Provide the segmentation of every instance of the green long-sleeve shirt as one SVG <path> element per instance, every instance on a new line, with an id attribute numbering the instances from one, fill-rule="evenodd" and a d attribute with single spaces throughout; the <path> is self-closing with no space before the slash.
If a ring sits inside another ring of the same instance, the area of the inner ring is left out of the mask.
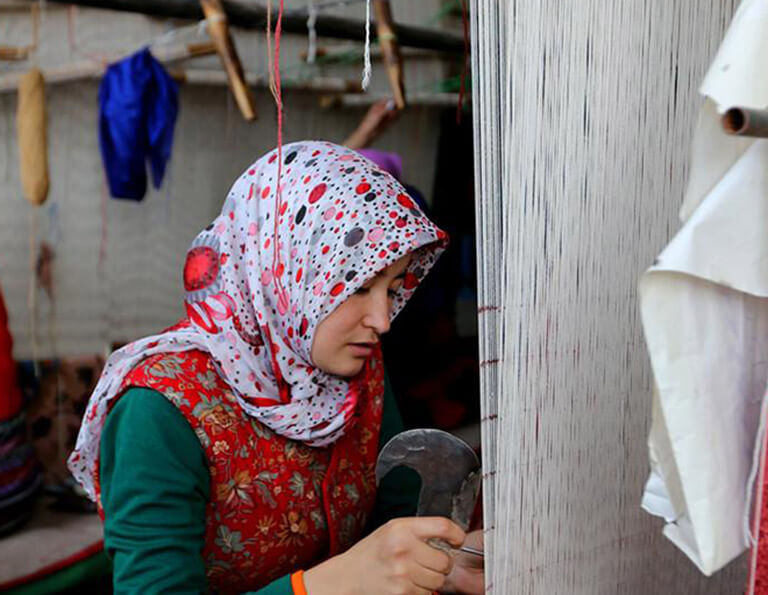
<path id="1" fill-rule="evenodd" d="M 190 425 L 179 410 L 162 395 L 151 389 L 131 388 L 121 397 L 107 418 L 101 439 L 100 454 L 101 497 L 105 513 L 105 550 L 113 561 L 115 594 L 204 593 L 208 589 L 202 553 L 205 533 L 205 510 L 210 494 L 210 475 L 205 453 Z M 380 484 L 370 528 L 374 528 L 394 517 L 413 515 L 419 488 L 419 477 L 402 467 L 389 474 Z M 395 400 L 387 382 L 379 446 L 404 429 Z M 258 595 L 291 595 L 290 577 L 286 575 L 258 591 Z"/>

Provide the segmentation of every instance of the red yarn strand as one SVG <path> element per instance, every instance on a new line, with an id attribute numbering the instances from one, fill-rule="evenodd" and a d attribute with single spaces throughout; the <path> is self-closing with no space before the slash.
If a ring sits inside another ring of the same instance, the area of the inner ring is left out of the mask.
<path id="1" fill-rule="evenodd" d="M 275 48 L 273 69 L 275 85 L 275 98 L 277 106 L 277 131 L 278 173 L 275 193 L 276 203 L 274 218 L 273 254 L 272 271 L 273 278 L 278 295 L 278 309 L 283 315 L 289 306 L 287 292 L 281 283 L 281 276 L 284 270 L 280 257 L 280 248 L 278 236 L 278 225 L 282 203 L 282 172 L 283 158 L 282 154 L 283 136 L 283 109 L 280 72 L 280 48 L 282 28 L 282 19 L 284 12 L 284 0 L 280 0 L 279 5 L 278 17 L 275 29 Z"/>

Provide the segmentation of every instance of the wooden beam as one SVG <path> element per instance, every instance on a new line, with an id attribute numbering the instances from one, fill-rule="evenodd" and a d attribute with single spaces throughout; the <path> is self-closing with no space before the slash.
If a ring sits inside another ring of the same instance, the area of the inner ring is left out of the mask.
<path id="1" fill-rule="evenodd" d="M 368 107 L 382 100 L 391 99 L 390 95 L 365 93 L 359 94 L 346 94 L 324 95 L 319 98 L 319 104 L 322 109 L 345 108 L 359 108 Z M 409 95 L 408 104 L 412 106 L 437 107 L 449 107 L 454 108 L 458 105 L 459 93 L 418 93 Z M 465 97 L 465 102 L 470 98 Z"/>
<path id="2" fill-rule="evenodd" d="M 283 80 L 281 85 L 284 91 L 289 91 L 326 94 L 331 93 L 353 94 L 362 92 L 359 80 L 348 80 L 340 78 L 322 77 L 315 77 L 311 79 L 301 81 L 289 79 Z M 181 83 L 202 86 L 221 86 L 229 83 L 225 72 L 220 70 L 204 69 L 196 69 L 176 70 L 171 68 L 168 73 L 176 80 Z M 244 82 L 253 88 L 268 88 L 268 81 L 265 75 L 256 73 L 244 72 Z"/>
<path id="3" fill-rule="evenodd" d="M 105 73 L 105 62 L 93 60 L 80 60 L 75 62 L 41 70 L 46 85 L 71 82 L 91 78 L 100 78 Z M 194 57 L 216 54 L 216 47 L 211 43 L 202 44 L 198 43 L 181 46 L 156 48 L 152 53 L 158 61 L 165 64 Z M 13 71 L 0 74 L 0 93 L 16 91 L 24 72 Z M 107 57 L 109 63 L 126 57 L 126 54 L 115 54 Z"/>
<path id="4" fill-rule="evenodd" d="M 120 11 L 125 11 L 159 17 L 202 20 L 204 16 L 197 0 L 50 0 L 53 2 Z M 399 44 L 403 47 L 411 47 L 455 53 L 464 53 L 464 44 L 462 36 L 452 32 L 437 29 L 395 24 L 394 28 Z M 365 33 L 364 21 L 319 14 L 316 23 L 317 36 L 363 41 Z M 230 0 L 222 0 L 230 25 L 248 29 L 262 29 L 266 27 L 267 12 L 265 7 L 253 4 L 246 4 Z M 306 35 L 308 13 L 305 9 L 293 10 L 286 11 L 283 17 L 282 28 L 284 32 Z M 274 27 L 277 20 L 277 13 L 273 10 L 272 19 Z"/>

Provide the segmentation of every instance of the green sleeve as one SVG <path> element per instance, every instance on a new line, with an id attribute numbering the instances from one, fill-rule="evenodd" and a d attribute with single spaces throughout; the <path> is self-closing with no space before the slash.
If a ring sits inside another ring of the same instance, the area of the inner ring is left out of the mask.
<path id="1" fill-rule="evenodd" d="M 150 389 L 132 388 L 126 392 L 108 415 L 102 435 L 100 449 L 100 471 L 102 499 L 105 515 L 105 550 L 113 561 L 114 594 L 133 593 L 149 594 L 162 593 L 197 594 L 207 592 L 207 582 L 202 554 L 205 534 L 205 509 L 209 499 L 210 479 L 205 453 L 194 432 L 180 411 L 162 395 Z M 290 579 L 286 575 L 255 593 L 261 595 L 291 595 Z"/>
<path id="2" fill-rule="evenodd" d="M 409 516 L 415 515 L 421 484 L 418 474 L 410 468 L 398 467 L 383 478 L 378 488 L 376 503 L 367 530 L 371 531 L 394 518 Z M 405 430 L 389 380 L 385 373 L 385 391 L 379 445 L 379 451 L 393 436 Z"/>

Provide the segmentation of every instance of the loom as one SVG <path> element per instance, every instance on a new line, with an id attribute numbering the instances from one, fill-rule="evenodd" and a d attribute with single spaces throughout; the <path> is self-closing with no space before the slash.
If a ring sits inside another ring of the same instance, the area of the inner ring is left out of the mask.
<path id="1" fill-rule="evenodd" d="M 637 279 L 677 227 L 676 215 L 687 179 L 690 146 L 699 104 L 696 91 L 738 4 L 737 0 L 649 0 L 645 2 L 584 0 L 580 2 L 475 0 L 471 1 L 473 114 L 475 134 L 483 459 L 487 592 L 508 594 L 739 593 L 747 578 L 744 558 L 707 579 L 659 533 L 660 524 L 640 511 L 639 500 L 648 469 L 647 444 L 652 380 L 640 326 L 636 291 Z M 110 239 L 118 246 L 109 253 L 116 270 L 128 259 L 138 277 L 159 287 L 166 270 L 140 255 L 138 248 L 152 241 L 169 254 L 183 250 L 188 224 L 176 210 L 164 235 L 147 232 Z M 76 311 L 88 337 L 135 329 L 130 306 L 124 320 L 111 320 L 92 268 L 77 275 L 95 295 L 93 308 Z M 78 4 L 197 19 L 203 16 L 197 0 L 158 2 L 87 0 Z M 398 26 L 398 38 L 403 45 L 461 52 L 459 37 Z M 313 33 L 363 40 L 362 22 L 314 14 Z M 233 25 L 263 30 L 266 9 L 251 3 L 229 18 Z M 55 105 L 78 116 L 82 129 L 90 119 L 77 108 L 79 96 L 67 89 L 54 98 Z M 73 179 L 71 197 L 99 195 L 99 180 L 94 176 Z M 214 137 L 213 153 L 224 155 L 212 170 L 226 170 L 227 144 L 208 130 L 193 135 L 193 142 Z M 286 13 L 284 31 L 306 32 L 307 10 Z M 207 188 L 198 175 L 179 180 L 179 193 Z M 144 219 L 117 206 L 112 214 L 143 230 Z M 67 71 L 62 80 L 99 76 L 100 67 L 83 75 Z M 206 220 L 208 205 L 200 204 L 193 210 L 194 220 Z M 356 94 L 340 98 L 347 105 L 369 101 Z M 163 217 L 163 203 L 154 201 L 152 214 Z M 17 78 L 0 81 L 0 87 L 15 88 Z M 213 74 L 190 71 L 188 80 Z M 101 342 L 80 340 L 91 351 Z M 80 152 L 95 152 L 84 139 Z M 122 289 L 118 282 L 108 277 L 110 289 Z M 89 226 L 98 230 L 98 219 L 91 215 Z M 160 305 L 171 312 L 175 300 Z M 307 118 L 307 129 L 319 129 Z M 92 242 L 83 253 L 95 253 Z M 271 123 L 265 138 L 274 136 Z"/>
<path id="2" fill-rule="evenodd" d="M 486 555 L 486 592 L 502 594 L 662 594 L 739 593 L 747 583 L 744 556 L 707 579 L 683 554 L 661 536 L 661 522 L 642 513 L 639 504 L 649 467 L 646 443 L 653 381 L 638 314 L 637 281 L 680 224 L 676 220 L 687 181 L 691 141 L 701 100 L 696 93 L 739 3 L 731 0 L 531 2 L 472 1 L 473 111 L 475 134 L 483 455 Z"/>

